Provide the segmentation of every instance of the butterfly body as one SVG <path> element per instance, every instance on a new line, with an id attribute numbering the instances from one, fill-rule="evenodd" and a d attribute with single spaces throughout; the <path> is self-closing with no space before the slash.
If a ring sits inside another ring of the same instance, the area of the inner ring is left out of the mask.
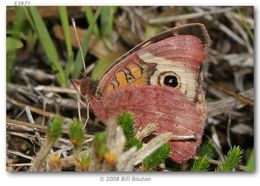
<path id="1" fill-rule="evenodd" d="M 199 24 L 191 24 L 193 25 L 184 26 L 167 31 L 144 42 L 123 56 L 113 65 L 110 68 L 101 79 L 97 86 L 91 89 L 91 79 L 80 80 L 75 83 L 82 95 L 89 101 L 92 108 L 97 117 L 104 123 L 112 116 L 118 116 L 124 112 L 133 112 L 135 116 L 135 126 L 136 130 L 140 130 L 150 123 L 154 123 L 158 126 L 155 132 L 160 133 L 170 131 L 177 136 L 186 136 L 195 135 L 196 138 L 189 140 L 176 140 L 170 142 L 172 149 L 171 154 L 171 158 L 178 163 L 180 163 L 192 157 L 196 154 L 196 150 L 200 143 L 204 128 L 205 112 L 205 103 L 204 96 L 201 85 L 202 78 L 201 71 L 201 65 L 205 57 L 205 48 L 210 41 L 203 25 Z M 202 35 L 196 36 L 188 32 L 193 30 L 202 32 Z"/>

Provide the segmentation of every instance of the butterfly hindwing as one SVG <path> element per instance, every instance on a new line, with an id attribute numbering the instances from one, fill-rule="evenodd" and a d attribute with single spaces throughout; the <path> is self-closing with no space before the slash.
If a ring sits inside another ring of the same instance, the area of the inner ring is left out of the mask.
<path id="1" fill-rule="evenodd" d="M 179 163 L 194 156 L 197 147 L 200 143 L 204 128 L 204 117 L 196 107 L 195 103 L 187 100 L 185 95 L 179 91 L 175 91 L 171 88 L 167 87 L 145 85 L 136 87 L 130 86 L 122 88 L 118 88 L 111 92 L 101 99 L 102 105 L 107 109 L 104 116 L 103 114 L 100 118 L 103 122 L 107 121 L 110 116 L 118 116 L 124 112 L 133 112 L 135 116 L 136 126 L 136 130 L 140 130 L 150 123 L 153 123 L 157 124 L 156 132 L 159 133 L 170 131 L 177 136 L 188 136 L 195 135 L 197 139 L 182 141 L 170 141 L 172 148 L 171 158 Z"/>

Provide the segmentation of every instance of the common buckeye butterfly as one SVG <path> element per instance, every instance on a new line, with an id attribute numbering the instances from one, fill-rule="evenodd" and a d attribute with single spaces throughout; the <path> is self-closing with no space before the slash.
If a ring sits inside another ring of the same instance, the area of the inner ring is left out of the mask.
<path id="1" fill-rule="evenodd" d="M 156 132 L 160 133 L 170 131 L 175 135 L 180 136 L 184 136 L 195 135 L 197 138 L 184 140 L 172 140 L 170 143 L 172 148 L 170 157 L 176 162 L 180 163 L 195 156 L 197 148 L 200 144 L 204 129 L 205 111 L 205 103 L 204 94 L 202 88 L 202 79 L 201 66 L 206 56 L 206 51 L 211 42 L 208 34 L 204 25 L 199 23 L 193 23 L 184 25 L 170 29 L 155 36 L 143 42 L 125 54 L 120 58 L 108 69 L 99 82 L 95 82 L 89 78 L 85 78 L 72 81 L 84 101 L 89 102 L 95 114 L 105 124 L 110 116 L 118 116 L 122 113 L 128 111 L 133 112 L 135 116 L 136 130 L 143 128 L 150 123 L 154 123 L 158 124 Z"/>

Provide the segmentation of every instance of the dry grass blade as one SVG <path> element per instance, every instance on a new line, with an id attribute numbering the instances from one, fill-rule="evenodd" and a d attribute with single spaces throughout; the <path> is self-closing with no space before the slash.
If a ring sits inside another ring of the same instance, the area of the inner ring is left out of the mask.
<path id="1" fill-rule="evenodd" d="M 248 98 L 238 94 L 226 87 L 217 83 L 216 83 L 209 79 L 206 79 L 206 82 L 210 84 L 208 85 L 210 85 L 219 90 L 231 96 L 232 96 L 241 102 L 248 105 L 252 106 L 254 105 L 253 100 L 252 100 Z"/>
<path id="2" fill-rule="evenodd" d="M 55 114 L 50 112 L 45 111 L 41 109 L 31 106 L 29 106 L 27 105 L 17 101 L 13 99 L 8 96 L 6 96 L 7 101 L 8 101 L 19 108 L 23 109 L 24 108 L 27 106 L 28 106 L 31 111 L 40 115 L 45 116 L 50 118 L 55 116 Z M 72 119 L 65 117 L 64 118 L 64 122 L 67 123 L 71 122 L 72 120 Z"/>
<path id="3" fill-rule="evenodd" d="M 116 167 L 118 171 L 122 172 L 122 171 L 126 172 L 133 171 L 133 166 L 134 168 L 133 162 L 130 160 L 134 159 L 136 151 L 137 151 L 137 148 L 136 147 L 132 147 L 132 148 L 125 152 L 121 154 L 121 155 L 118 159 L 118 161 Z"/>
<path id="4" fill-rule="evenodd" d="M 66 93 L 73 94 L 77 94 L 77 91 L 75 89 L 60 87 L 53 86 L 49 86 L 39 85 L 40 86 L 36 86 L 34 89 L 38 91 L 52 92 L 59 93 Z"/>
<path id="5" fill-rule="evenodd" d="M 27 128 L 32 129 L 34 128 L 39 129 L 43 131 L 46 131 L 47 129 L 47 127 L 40 124 L 32 123 L 34 124 L 22 121 L 15 120 L 7 118 L 7 125 L 14 126 L 29 127 Z"/>
<path id="6" fill-rule="evenodd" d="M 218 24 L 220 29 L 228 35 L 233 39 L 239 43 L 240 45 L 245 46 L 245 44 L 242 38 L 240 37 L 230 29 L 230 28 L 223 24 L 219 22 L 216 22 L 216 24 Z"/>
<path id="7" fill-rule="evenodd" d="M 54 80 L 55 80 L 55 76 L 53 74 L 49 74 L 45 72 L 42 70 L 30 68 L 25 68 L 16 66 L 15 69 L 15 71 L 20 72 L 22 72 L 29 76 L 38 81 Z"/>
<path id="8" fill-rule="evenodd" d="M 207 116 L 210 117 L 218 115 L 224 113 L 233 109 L 237 107 L 243 106 L 245 104 L 243 103 L 232 96 L 225 98 L 218 101 L 208 103 L 206 110 Z M 239 94 L 243 96 L 244 97 L 248 97 L 246 98 L 253 99 L 254 97 L 254 89 L 250 89 L 242 93 Z"/>
<path id="9" fill-rule="evenodd" d="M 11 150 L 8 150 L 7 153 L 10 154 L 16 155 L 22 157 L 26 159 L 33 160 L 33 157 L 27 155 L 20 152 L 15 151 Z"/>
<path id="10" fill-rule="evenodd" d="M 242 38 L 240 37 L 228 27 L 219 21 L 217 20 L 213 22 L 215 23 L 214 24 L 222 31 L 228 35 L 234 40 L 240 44 L 240 45 L 245 46 L 245 44 Z M 206 18 L 209 22 L 210 21 L 214 20 L 212 16 L 210 14 L 206 14 L 208 15 L 205 15 L 205 20 Z M 193 9 L 199 13 L 203 13 L 204 11 L 203 9 L 199 7 L 196 7 Z M 215 8 L 214 7 L 212 11 L 214 11 Z"/>
<path id="11" fill-rule="evenodd" d="M 136 147 L 133 147 L 127 151 L 121 154 L 121 155 L 119 158 L 117 165 L 117 170 L 120 171 L 133 171 L 134 167 L 140 163 L 148 156 L 164 144 L 168 142 L 172 139 L 173 134 L 171 132 L 167 132 L 157 136 L 151 140 L 146 144 L 143 144 L 143 147 L 137 151 Z"/>
<path id="12" fill-rule="evenodd" d="M 141 149 L 137 151 L 134 159 L 132 160 L 134 165 L 136 165 L 142 162 L 142 160 L 143 160 L 158 148 L 172 139 L 173 134 L 171 132 L 167 132 L 162 134 L 161 134 L 156 137 L 147 143 L 147 145 L 144 145 Z"/>
<path id="13" fill-rule="evenodd" d="M 248 51 L 251 54 L 253 54 L 254 51 L 253 48 L 250 43 L 248 36 L 246 32 L 241 26 L 238 22 L 234 17 L 233 14 L 235 13 L 231 12 L 229 12 L 224 15 L 231 21 L 234 26 L 238 31 L 243 38 Z"/>
<path id="14" fill-rule="evenodd" d="M 229 7 L 227 8 L 222 8 L 216 9 L 209 11 L 200 12 L 187 14 L 181 15 L 175 15 L 167 17 L 154 18 L 149 20 L 148 23 L 151 24 L 162 24 L 169 23 L 182 20 L 192 19 L 201 17 L 213 14 L 217 14 L 227 12 L 232 10 L 234 9 Z"/>
<path id="15" fill-rule="evenodd" d="M 144 128 L 140 131 L 137 132 L 135 136 L 135 137 L 141 141 L 142 141 L 142 139 L 150 135 L 154 132 L 155 132 L 155 131 L 157 127 L 157 125 L 153 123 L 148 124 L 145 128 Z"/>
<path id="16" fill-rule="evenodd" d="M 119 156 L 119 155 L 123 153 L 125 142 L 126 141 L 122 128 L 117 124 L 117 120 L 115 119 L 111 119 L 108 121 L 108 125 L 106 130 L 107 138 L 107 146 L 110 152 L 113 152 L 118 158 Z"/>
<path id="17" fill-rule="evenodd" d="M 48 117 L 52 117 L 56 114 L 49 112 L 45 111 L 41 109 L 35 107 L 29 106 L 30 110 L 35 113 Z M 22 108 L 20 109 L 26 108 L 24 107 L 29 105 L 24 104 L 13 99 L 8 96 L 6 97 L 7 101 L 8 101 L 19 108 Z"/>

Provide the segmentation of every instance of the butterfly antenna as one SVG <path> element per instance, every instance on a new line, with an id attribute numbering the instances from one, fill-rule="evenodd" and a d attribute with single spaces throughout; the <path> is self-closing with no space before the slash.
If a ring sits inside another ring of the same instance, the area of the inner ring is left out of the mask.
<path id="1" fill-rule="evenodd" d="M 79 48 L 82 59 L 83 66 L 84 70 L 84 77 L 86 77 L 86 69 L 85 62 L 81 46 L 78 35 L 76 27 L 76 23 L 73 17 L 72 19 L 71 19 L 74 30 L 78 44 L 79 44 Z"/>

